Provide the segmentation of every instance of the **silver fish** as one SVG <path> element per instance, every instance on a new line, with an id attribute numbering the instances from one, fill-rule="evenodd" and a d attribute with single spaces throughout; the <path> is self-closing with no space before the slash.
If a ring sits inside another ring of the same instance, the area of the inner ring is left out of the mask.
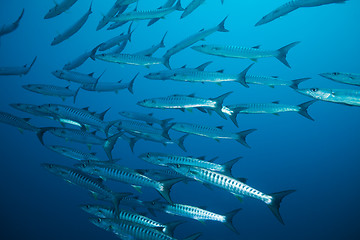
<path id="1" fill-rule="evenodd" d="M 103 61 L 121 64 L 133 65 L 138 66 L 143 66 L 148 67 L 152 65 L 157 65 L 164 64 L 164 60 L 163 58 L 159 58 L 148 56 L 139 55 L 133 54 L 118 54 L 110 53 L 108 54 L 100 54 L 96 55 L 96 59 L 102 60 Z"/>
<path id="2" fill-rule="evenodd" d="M 55 6 L 49 10 L 47 14 L 44 17 L 44 19 L 49 19 L 57 16 L 64 12 L 73 6 L 77 1 L 78 0 L 64 0 L 60 3 L 56 3 L 55 1 Z"/>
<path id="3" fill-rule="evenodd" d="M 96 153 L 86 153 L 79 150 L 67 147 L 56 145 L 47 145 L 46 147 L 51 150 L 62 155 L 71 159 L 72 159 L 80 161 L 102 161 L 96 155 Z"/>
<path id="4" fill-rule="evenodd" d="M 156 119 L 158 118 L 153 117 L 153 113 L 146 114 L 138 112 L 135 112 L 123 111 L 118 113 L 120 114 L 120 115 L 127 118 L 135 120 L 143 121 L 152 126 L 154 123 L 159 125 L 163 128 L 165 128 L 173 118 L 166 119 L 162 120 Z"/>
<path id="5" fill-rule="evenodd" d="M 202 53 L 217 56 L 233 58 L 242 58 L 247 59 L 256 60 L 260 58 L 275 57 L 285 65 L 290 68 L 291 68 L 286 58 L 289 50 L 301 42 L 294 42 L 287 45 L 277 50 L 267 50 L 261 49 L 257 46 L 252 48 L 235 46 L 213 45 L 205 45 L 193 46 L 192 49 Z"/>
<path id="6" fill-rule="evenodd" d="M 157 50 L 161 48 L 165 48 L 165 46 L 164 41 L 167 34 L 167 32 L 166 32 L 163 37 L 159 44 L 157 44 L 149 48 L 135 53 L 137 55 L 152 56 Z"/>
<path id="7" fill-rule="evenodd" d="M 99 51 L 105 51 L 115 46 L 120 44 L 121 42 L 126 41 L 130 41 L 131 43 L 131 38 L 133 31 L 131 30 L 132 24 L 130 24 L 127 34 L 121 33 L 121 34 L 106 41 L 100 44 Z"/>
<path id="8" fill-rule="evenodd" d="M 31 118 L 21 118 L 5 112 L 0 112 L 0 122 L 6 124 L 13 126 L 19 129 L 21 133 L 24 130 L 36 132 L 40 131 L 38 130 L 40 129 L 28 123 L 30 119 Z"/>
<path id="9" fill-rule="evenodd" d="M 31 69 L 35 62 L 37 58 L 36 56 L 29 66 L 27 64 L 23 66 L 19 67 L 0 67 L 0 75 L 6 75 L 4 76 L 12 75 L 16 75 L 20 76 L 28 74 L 28 73 Z"/>
<path id="10" fill-rule="evenodd" d="M 107 25 L 110 21 L 117 13 L 121 12 L 121 13 L 125 11 L 127 9 L 128 5 L 124 5 L 121 3 L 125 1 L 121 0 L 117 0 L 114 4 L 109 10 L 106 15 L 104 15 L 102 19 L 100 21 L 97 26 L 96 31 L 98 31 Z"/>
<path id="11" fill-rule="evenodd" d="M 77 58 L 70 62 L 64 65 L 63 69 L 66 70 L 72 70 L 80 66 L 89 58 L 90 58 L 93 60 L 95 60 L 95 55 L 100 46 L 100 44 L 90 51 L 86 52 L 79 56 Z"/>
<path id="12" fill-rule="evenodd" d="M 206 1 L 204 0 L 192 0 L 189 4 L 185 9 L 183 13 L 180 18 L 184 18 L 190 14 L 195 10 Z"/>
<path id="13" fill-rule="evenodd" d="M 68 39 L 69 38 L 81 29 L 81 28 L 86 22 L 89 16 L 92 12 L 91 8 L 92 4 L 91 3 L 89 10 L 78 20 L 71 26 L 62 33 L 56 36 L 52 42 L 51 45 L 52 46 L 56 45 Z"/>
<path id="14" fill-rule="evenodd" d="M 8 104 L 12 107 L 20 111 L 21 111 L 32 114 L 32 115 L 37 116 L 49 116 L 49 113 L 46 111 L 40 111 L 42 110 L 38 108 L 38 105 L 31 104 L 19 103 L 14 103 L 12 104 Z"/>
<path id="15" fill-rule="evenodd" d="M 26 90 L 37 93 L 44 95 L 59 97 L 64 101 L 66 97 L 72 97 L 74 98 L 73 102 L 75 103 L 76 99 L 77 96 L 80 88 L 74 91 L 69 88 L 69 86 L 65 87 L 43 84 L 30 84 L 26 85 L 21 86 Z"/>
<path id="16" fill-rule="evenodd" d="M 95 78 L 93 77 L 94 73 L 86 74 L 73 71 L 59 70 L 57 70 L 52 72 L 53 75 L 58 78 L 61 79 L 81 84 L 96 84 L 104 73 L 104 72 L 97 78 Z"/>
<path id="17" fill-rule="evenodd" d="M 336 72 L 333 72 L 329 73 L 324 73 L 318 74 L 323 77 L 337 82 L 342 83 L 353 85 L 360 86 L 360 74 L 350 73 Z"/>
<path id="18" fill-rule="evenodd" d="M 14 31 L 18 28 L 20 21 L 22 18 L 24 13 L 24 9 L 23 9 L 20 15 L 16 21 L 10 24 L 3 24 L 5 25 L 1 26 L 0 31 L 0 37 L 4 35 L 8 34 Z"/>
<path id="19" fill-rule="evenodd" d="M 346 89 L 331 89 L 313 88 L 309 88 L 307 89 L 297 89 L 296 91 L 307 96 L 309 96 L 316 99 L 324 101 L 332 102 L 352 106 L 360 106 L 360 91 L 358 90 Z"/>
<path id="20" fill-rule="evenodd" d="M 251 75 L 247 74 L 245 78 L 246 83 L 248 84 L 265 85 L 270 87 L 273 88 L 276 86 L 287 86 L 293 89 L 297 89 L 299 84 L 303 82 L 304 81 L 311 79 L 309 78 L 301 78 L 293 80 L 288 80 L 282 79 L 277 76 L 265 76 Z"/>

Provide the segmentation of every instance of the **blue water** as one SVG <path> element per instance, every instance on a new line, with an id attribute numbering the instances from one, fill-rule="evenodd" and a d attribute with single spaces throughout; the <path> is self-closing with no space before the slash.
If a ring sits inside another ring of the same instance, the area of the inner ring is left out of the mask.
<path id="1" fill-rule="evenodd" d="M 180 239 L 197 232 L 203 232 L 202 239 L 359 239 L 360 157 L 360 112 L 359 108 L 319 101 L 309 108 L 309 113 L 316 121 L 310 121 L 295 113 L 284 113 L 279 116 L 269 115 L 242 115 L 238 116 L 239 130 L 229 120 L 225 120 L 214 114 L 209 116 L 197 111 L 183 113 L 176 110 L 152 110 L 137 106 L 136 102 L 146 98 L 191 93 L 204 97 L 215 97 L 229 91 L 235 91 L 225 100 L 226 104 L 279 101 L 283 103 L 298 104 L 311 99 L 285 87 L 272 88 L 254 85 L 247 89 L 236 83 L 224 83 L 222 87 L 215 84 L 197 84 L 148 80 L 141 76 L 153 71 L 163 70 L 164 66 L 154 66 L 149 69 L 89 60 L 76 71 L 87 73 L 94 72 L 96 76 L 106 70 L 101 81 L 129 81 L 137 72 L 141 73 L 134 86 L 134 96 L 125 90 L 118 93 L 95 93 L 80 91 L 76 105 L 80 107 L 90 106 L 92 110 L 99 112 L 111 107 L 106 120 L 119 119 L 118 112 L 124 110 L 152 112 L 160 119 L 172 117 L 177 121 L 205 124 L 211 126 L 224 126 L 227 130 L 235 132 L 252 128 L 259 129 L 247 138 L 252 148 L 248 149 L 235 141 L 227 140 L 219 142 L 197 136 L 190 136 L 184 141 L 188 152 L 184 153 L 176 146 L 163 146 L 157 143 L 138 141 L 133 154 L 125 141 L 118 141 L 113 152 L 114 158 L 122 158 L 121 164 L 134 168 L 149 168 L 154 167 L 136 157 L 146 151 L 154 151 L 185 155 L 214 157 L 218 155 L 221 163 L 239 156 L 244 157 L 233 168 L 233 176 L 249 178 L 248 184 L 266 193 L 294 189 L 298 190 L 284 199 L 280 210 L 286 226 L 281 225 L 262 202 L 248 198 L 242 203 L 230 194 L 220 189 L 209 190 L 197 182 L 175 184 L 170 195 L 175 202 L 199 206 L 207 206 L 207 209 L 221 214 L 240 207 L 244 209 L 234 218 L 234 224 L 241 235 L 237 235 L 218 222 L 201 223 L 190 219 L 176 230 L 175 236 Z M 202 29 L 216 26 L 225 16 L 230 15 L 226 25 L 229 33 L 215 33 L 206 39 L 206 43 L 237 45 L 249 47 L 259 45 L 268 49 L 276 49 L 295 41 L 302 42 L 288 53 L 288 61 L 293 68 L 289 69 L 275 59 L 260 59 L 250 71 L 251 74 L 279 76 L 285 79 L 312 77 L 300 87 L 357 88 L 349 85 L 342 85 L 320 77 L 318 73 L 335 71 L 359 73 L 360 33 L 358 24 L 360 20 L 360 2 L 353 0 L 347 3 L 299 10 L 256 29 L 254 25 L 261 17 L 286 1 L 246 1 L 225 0 L 225 4 L 209 0 L 185 19 L 179 20 L 180 13 L 176 12 L 150 27 L 146 27 L 147 21 L 135 23 L 134 39 L 123 52 L 132 53 L 147 48 L 159 42 L 167 30 L 168 35 L 165 41 L 166 47 L 154 55 L 161 57 L 166 50 L 184 38 Z M 88 220 L 89 215 L 81 211 L 77 205 L 88 203 L 98 203 L 89 196 L 86 190 L 67 183 L 43 169 L 40 164 L 46 162 L 71 166 L 75 162 L 49 151 L 40 144 L 35 134 L 30 132 L 21 133 L 15 128 L 1 124 L 0 202 L 1 222 L 0 239 L 118 239 L 115 235 L 93 226 Z M 31 83 L 43 83 L 67 86 L 67 82 L 55 78 L 50 72 L 62 68 L 64 64 L 98 44 L 126 30 L 128 25 L 113 31 L 95 31 L 98 22 L 114 1 L 106 0 L 93 2 L 93 13 L 82 29 L 68 40 L 54 47 L 49 46 L 53 37 L 64 30 L 88 10 L 90 1 L 80 0 L 67 12 L 53 19 L 46 20 L 42 18 L 53 5 L 53 1 L 31 0 L 0 1 L 0 24 L 13 22 L 25 7 L 25 13 L 18 29 L 12 33 L 1 38 L 0 53 L 0 66 L 18 66 L 29 63 L 38 55 L 38 60 L 28 75 L 21 77 L 1 77 L 0 110 L 22 117 L 31 117 L 12 108 L 7 104 L 20 102 L 36 104 L 53 103 L 64 104 L 59 98 L 42 96 L 25 90 L 20 86 Z M 171 66 L 178 67 L 185 65 L 195 67 L 209 60 L 213 61 L 208 70 L 224 69 L 229 73 L 239 73 L 250 64 L 250 60 L 228 59 L 204 55 L 189 48 L 172 57 Z M 44 139 L 48 144 L 72 146 L 85 151 L 89 151 L 85 145 L 67 142 L 47 134 Z M 59 126 L 58 123 L 33 116 L 31 123 L 36 126 Z M 164 2 L 140 1 L 139 9 L 157 8 Z M 160 197 L 153 189 L 144 189 L 141 199 L 150 200 Z M 116 190 L 137 193 L 130 186 L 119 183 L 109 183 Z M 157 221 L 167 222 L 183 218 L 158 213 Z M 94 146 L 92 150 L 105 159 L 103 148 Z M 178 137 L 179 133 L 171 132 L 171 136 Z M 68 99 L 65 104 L 72 105 L 72 100 Z M 182 0 L 184 7 L 190 1 Z M 78 85 L 72 84 L 74 90 Z"/>

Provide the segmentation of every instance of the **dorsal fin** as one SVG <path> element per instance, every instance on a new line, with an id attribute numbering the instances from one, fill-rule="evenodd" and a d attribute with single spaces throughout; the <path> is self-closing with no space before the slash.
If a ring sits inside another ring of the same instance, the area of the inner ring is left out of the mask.
<path id="1" fill-rule="evenodd" d="M 69 89 L 70 85 L 68 86 L 64 87 L 67 89 Z"/>
<path id="2" fill-rule="evenodd" d="M 193 94 L 189 94 L 188 97 L 195 97 L 195 93 L 191 93 Z"/>
<path id="3" fill-rule="evenodd" d="M 24 118 L 22 119 L 26 122 L 30 121 L 31 118 Z"/>
<path id="4" fill-rule="evenodd" d="M 153 115 L 153 113 L 149 113 L 148 115 L 152 117 Z"/>
<path id="5" fill-rule="evenodd" d="M 186 64 L 181 67 L 182 69 L 186 68 L 187 65 Z"/>
<path id="6" fill-rule="evenodd" d="M 224 69 L 222 69 L 215 72 L 222 73 L 224 72 Z"/>
<path id="7" fill-rule="evenodd" d="M 257 46 L 254 46 L 251 48 L 258 49 L 262 46 L 260 45 L 255 45 Z"/>
<path id="8" fill-rule="evenodd" d="M 223 128 L 223 126 L 218 126 L 215 128 L 217 128 L 222 130 Z"/>
<path id="9" fill-rule="evenodd" d="M 81 109 L 88 111 L 89 109 L 89 107 L 85 107 Z"/>
<path id="10" fill-rule="evenodd" d="M 111 107 L 110 107 L 104 111 L 100 113 L 96 113 L 93 115 L 103 121 L 104 119 L 105 114 L 109 111 Z"/>
<path id="11" fill-rule="evenodd" d="M 274 104 L 279 104 L 279 100 L 275 101 L 271 102 Z"/>
<path id="12" fill-rule="evenodd" d="M 196 159 L 205 160 L 205 156 L 201 156 Z"/>
<path id="13" fill-rule="evenodd" d="M 274 78 L 279 78 L 279 76 L 271 76 Z"/>
<path id="14" fill-rule="evenodd" d="M 88 76 L 93 77 L 94 73 L 94 72 L 90 73 L 89 72 Z"/>
<path id="15" fill-rule="evenodd" d="M 195 69 L 199 71 L 204 71 L 207 66 L 213 62 L 211 61 L 204 63 L 197 67 Z"/>
<path id="16" fill-rule="evenodd" d="M 93 130 L 95 131 L 91 132 L 91 134 L 96 135 L 97 130 Z"/>
<path id="17" fill-rule="evenodd" d="M 96 152 L 92 152 L 90 153 L 92 156 L 96 156 Z"/>

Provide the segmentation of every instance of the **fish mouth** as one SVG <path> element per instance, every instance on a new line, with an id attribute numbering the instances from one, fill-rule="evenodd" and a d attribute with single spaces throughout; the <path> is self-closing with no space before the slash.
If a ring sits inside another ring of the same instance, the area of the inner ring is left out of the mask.
<path id="1" fill-rule="evenodd" d="M 308 96 L 309 94 L 308 93 L 308 89 L 295 89 L 295 91 L 301 94 L 306 95 Z"/>
<path id="2" fill-rule="evenodd" d="M 330 74 L 326 73 L 322 73 L 318 74 L 318 75 L 327 79 L 328 79 L 332 80 L 330 76 Z"/>

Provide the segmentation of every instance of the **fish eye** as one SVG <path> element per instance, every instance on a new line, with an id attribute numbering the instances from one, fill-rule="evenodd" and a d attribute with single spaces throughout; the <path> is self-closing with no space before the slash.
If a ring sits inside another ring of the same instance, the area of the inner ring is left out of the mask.
<path id="1" fill-rule="evenodd" d="M 150 203 L 153 205 L 155 205 L 155 201 L 154 201 Z"/>
<path id="2" fill-rule="evenodd" d="M 42 87 L 40 86 L 38 86 L 37 89 L 42 89 Z"/>
<path id="3" fill-rule="evenodd" d="M 179 165 L 181 164 L 179 164 L 174 165 L 178 168 L 182 167 Z"/>
<path id="4" fill-rule="evenodd" d="M 98 223 L 101 223 L 102 221 L 101 217 L 100 219 L 99 217 L 97 220 Z"/>
<path id="5" fill-rule="evenodd" d="M 66 134 L 66 131 L 64 130 L 61 131 L 62 134 Z"/>
<path id="6" fill-rule="evenodd" d="M 62 152 L 66 152 L 65 148 L 64 150 L 63 148 Z"/>
<path id="7" fill-rule="evenodd" d="M 87 168 L 85 167 L 87 166 L 85 162 L 83 165 L 82 163 L 82 167 L 85 168 Z"/>
<path id="8" fill-rule="evenodd" d="M 147 157 L 149 158 L 150 157 L 150 153 L 147 153 Z"/>
<path id="9" fill-rule="evenodd" d="M 311 88 L 310 90 L 313 92 L 317 92 L 318 90 L 318 88 Z"/>
<path id="10" fill-rule="evenodd" d="M 49 164 L 49 166 L 48 164 L 49 168 L 53 168 L 53 164 Z"/>

